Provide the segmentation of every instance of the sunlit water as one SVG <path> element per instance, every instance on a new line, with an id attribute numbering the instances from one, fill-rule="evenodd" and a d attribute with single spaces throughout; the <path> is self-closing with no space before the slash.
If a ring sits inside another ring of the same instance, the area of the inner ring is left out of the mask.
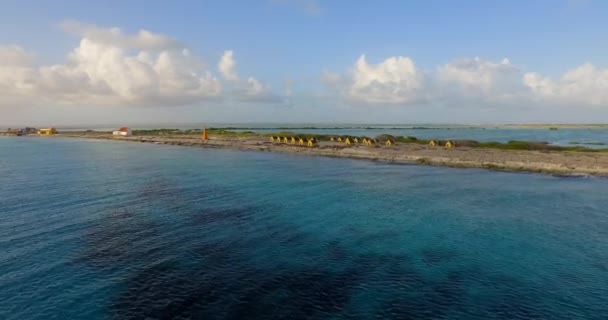
<path id="1" fill-rule="evenodd" d="M 431 167 L 339 159 L 90 140 L 0 137 L 0 319 L 327 319 L 532 319 L 608 319 L 608 180 L 600 178 L 572 178 Z"/>

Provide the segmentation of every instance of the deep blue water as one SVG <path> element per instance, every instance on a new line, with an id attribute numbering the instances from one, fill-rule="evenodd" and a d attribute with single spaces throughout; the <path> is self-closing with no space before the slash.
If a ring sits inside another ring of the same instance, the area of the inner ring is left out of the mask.
<path id="1" fill-rule="evenodd" d="M 116 142 L 51 138 L 0 138 L 0 319 L 328 319 L 608 319 L 608 178 L 572 178 L 381 163 L 364 161 Z"/>

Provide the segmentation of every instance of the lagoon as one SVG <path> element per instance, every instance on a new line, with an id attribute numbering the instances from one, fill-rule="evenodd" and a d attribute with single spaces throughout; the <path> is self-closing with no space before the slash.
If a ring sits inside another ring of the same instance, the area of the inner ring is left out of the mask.
<path id="1" fill-rule="evenodd" d="M 571 319 L 604 319 L 608 312 L 608 178 L 569 177 L 390 164 L 357 160 L 294 156 L 285 154 L 206 149 L 90 140 L 0 137 L 0 319 L 123 319 L 160 318 L 230 319 L 255 318 L 362 319 L 377 318 L 525 319 L 532 318 Z"/>

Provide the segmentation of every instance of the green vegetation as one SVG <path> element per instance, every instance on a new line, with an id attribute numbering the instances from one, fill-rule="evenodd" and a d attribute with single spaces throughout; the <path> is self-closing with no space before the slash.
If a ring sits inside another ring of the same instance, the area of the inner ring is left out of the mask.
<path id="1" fill-rule="evenodd" d="M 138 130 L 134 130 L 131 132 L 135 135 L 168 135 L 183 134 L 187 134 L 186 131 L 183 131 L 179 129 L 163 128 L 159 128 L 161 129 L 150 129 Z M 193 133 L 192 130 L 187 130 L 191 133 Z"/>
<path id="2" fill-rule="evenodd" d="M 411 136 L 399 136 L 395 138 L 396 141 L 402 143 L 407 143 L 424 144 L 428 144 L 429 142 L 429 140 L 425 140 L 419 139 L 415 137 Z"/>
<path id="3" fill-rule="evenodd" d="M 500 149 L 509 150 L 528 150 L 551 151 L 569 151 L 592 152 L 608 152 L 608 149 L 592 149 L 579 146 L 570 147 L 562 146 L 558 146 L 550 145 L 544 142 L 511 141 L 507 143 L 489 142 L 480 143 L 479 147 L 484 148 Z"/>
<path id="4" fill-rule="evenodd" d="M 481 142 L 478 147 L 485 148 L 501 149 L 510 150 L 547 150 L 552 147 L 546 143 L 538 142 L 514 141 L 510 141 L 506 143 L 492 142 Z"/>
<path id="5" fill-rule="evenodd" d="M 568 144 L 577 145 L 606 145 L 605 143 L 599 142 L 571 142 Z"/>
<path id="6" fill-rule="evenodd" d="M 251 131 L 234 131 L 223 129 L 213 128 L 209 128 L 211 129 L 207 129 L 207 133 L 211 135 L 235 136 L 246 137 L 251 136 L 255 136 L 259 135 Z"/>
<path id="7" fill-rule="evenodd" d="M 202 134 L 202 129 L 188 129 L 184 130 L 180 129 L 162 128 L 161 129 L 139 130 L 133 130 L 133 135 L 147 135 L 151 136 L 162 135 L 183 135 Z M 246 131 L 240 132 L 227 130 L 222 128 L 210 128 L 206 130 L 208 134 L 218 135 L 237 136 L 253 136 L 258 135 L 251 131 Z"/>

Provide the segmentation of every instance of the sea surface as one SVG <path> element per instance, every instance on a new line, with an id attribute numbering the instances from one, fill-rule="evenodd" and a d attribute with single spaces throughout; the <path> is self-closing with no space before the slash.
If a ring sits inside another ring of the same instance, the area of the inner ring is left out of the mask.
<path id="1" fill-rule="evenodd" d="M 0 319 L 489 319 L 608 319 L 608 178 L 569 177 L 433 167 L 318 157 L 104 141 L 33 137 L 0 137 Z"/>

